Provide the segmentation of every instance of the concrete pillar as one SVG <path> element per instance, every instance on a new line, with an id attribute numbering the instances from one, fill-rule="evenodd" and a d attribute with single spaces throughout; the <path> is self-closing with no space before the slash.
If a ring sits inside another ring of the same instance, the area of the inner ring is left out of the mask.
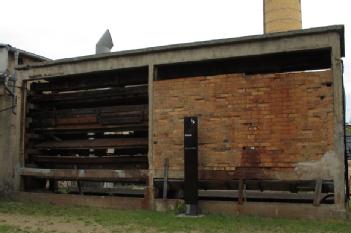
<path id="1" fill-rule="evenodd" d="M 345 211 L 346 205 L 346 185 L 347 185 L 345 177 L 345 146 L 344 142 L 345 132 L 344 121 L 343 94 L 344 89 L 343 86 L 343 76 L 341 55 L 340 46 L 336 43 L 332 48 L 332 62 L 334 97 L 333 95 L 334 105 L 333 103 L 334 111 L 334 150 L 336 158 L 335 159 L 338 166 L 337 167 L 334 172 L 334 181 L 335 203 L 340 211 Z"/>
<path id="2" fill-rule="evenodd" d="M 6 91 L 5 86 L 5 78 L 0 76 L 0 195 L 10 192 L 14 190 L 14 157 L 17 146 L 16 137 L 16 116 L 13 112 L 13 97 Z M 0 74 L 7 73 L 9 66 L 10 60 L 9 62 L 8 47 L 0 47 Z"/>
<path id="3" fill-rule="evenodd" d="M 154 208 L 154 185 L 153 181 L 154 177 L 153 154 L 153 93 L 154 95 L 153 85 L 154 79 L 156 75 L 156 67 L 152 64 L 151 63 L 148 67 L 148 104 L 149 104 L 148 108 L 149 112 L 148 133 L 148 155 L 149 171 L 147 185 L 147 192 L 145 198 L 145 200 L 148 204 L 147 208 L 152 209 Z"/>
<path id="4" fill-rule="evenodd" d="M 5 73 L 8 68 L 8 48 L 6 47 L 0 47 L 0 74 Z"/>
<path id="5" fill-rule="evenodd" d="M 0 145 L 0 194 L 2 194 L 13 190 L 14 181 L 13 156 L 15 148 L 14 141 L 15 131 L 13 119 L 13 114 L 11 109 L 5 110 L 12 105 L 12 101 L 11 96 L 7 95 L 3 84 L 0 84 Z"/>
<path id="6" fill-rule="evenodd" d="M 286 31 L 302 29 L 301 3 L 301 0 L 264 0 L 264 33 L 282 32 Z"/>

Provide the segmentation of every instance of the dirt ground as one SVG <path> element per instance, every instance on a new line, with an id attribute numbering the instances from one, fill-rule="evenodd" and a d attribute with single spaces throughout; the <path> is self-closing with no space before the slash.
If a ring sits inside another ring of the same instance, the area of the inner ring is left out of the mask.
<path id="1" fill-rule="evenodd" d="M 0 213 L 0 224 L 16 227 L 24 231 L 33 232 L 53 232 L 62 233 L 66 232 L 73 233 L 109 233 L 113 231 L 104 227 L 95 223 L 88 223 L 81 221 L 76 220 L 72 221 L 64 217 L 40 216 L 30 216 L 26 215 L 14 214 Z"/>
<path id="2" fill-rule="evenodd" d="M 351 225 L 350 218 L 346 219 L 310 220 L 306 220 L 275 218 L 265 218 L 253 216 L 208 214 L 198 218 L 181 218 L 174 212 L 170 212 L 162 213 L 153 211 L 139 210 L 126 210 L 104 209 L 89 207 L 63 207 L 41 203 L 41 204 L 29 202 L 17 202 L 0 199 L 0 233 L 61 233 L 65 232 L 72 233 L 106 233 L 110 232 L 147 233 L 214 233 L 224 233 L 228 232 L 243 233 L 268 233 L 272 232 L 279 233 L 314 233 L 318 232 L 323 233 L 350 233 Z"/>

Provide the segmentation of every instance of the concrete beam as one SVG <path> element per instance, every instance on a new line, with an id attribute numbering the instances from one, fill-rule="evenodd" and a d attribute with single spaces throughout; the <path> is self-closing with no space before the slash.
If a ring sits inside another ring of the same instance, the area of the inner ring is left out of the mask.
<path id="1" fill-rule="evenodd" d="M 322 205 L 317 207 L 310 204 L 284 203 L 260 202 L 244 202 L 243 204 L 239 204 L 234 201 L 199 201 L 199 207 L 202 213 L 207 214 L 207 213 L 226 214 L 239 214 L 269 217 L 289 218 L 308 219 L 346 219 L 347 213 L 345 210 L 341 211 L 334 205 Z M 177 203 L 181 203 L 183 200 L 176 200 L 176 199 L 164 201 L 158 198 L 155 202 L 155 210 L 162 211 L 174 210 Z"/>
<path id="2" fill-rule="evenodd" d="M 23 67 L 18 68 L 22 77 L 26 78 L 53 77 L 115 69 L 128 68 L 155 65 L 171 64 L 183 62 L 191 62 L 215 59 L 219 59 L 251 56 L 296 51 L 331 48 L 334 43 L 338 43 L 339 47 L 343 47 L 343 43 L 341 39 L 334 42 L 335 35 L 339 36 L 343 30 L 334 28 L 333 30 L 313 31 L 313 30 L 308 33 L 302 33 L 309 30 L 286 33 L 279 33 L 272 35 L 264 36 L 248 37 L 237 39 L 233 39 L 195 43 L 191 45 L 186 44 L 174 46 L 146 49 L 142 51 L 130 51 L 114 53 L 105 56 L 70 59 L 30 66 L 30 69 Z"/>

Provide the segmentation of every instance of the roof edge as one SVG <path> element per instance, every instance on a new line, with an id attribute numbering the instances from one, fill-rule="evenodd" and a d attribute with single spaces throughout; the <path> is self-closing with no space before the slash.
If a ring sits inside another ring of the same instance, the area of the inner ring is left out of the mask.
<path id="1" fill-rule="evenodd" d="M 340 42 L 341 56 L 344 57 L 345 55 L 345 50 L 344 25 L 331 25 L 333 26 L 328 26 L 305 29 L 296 30 L 284 32 L 279 32 L 239 37 L 234 38 L 218 39 L 194 42 L 186 43 L 175 44 L 160 46 L 129 50 L 120 51 L 108 53 L 74 57 L 72 58 L 66 58 L 46 61 L 34 64 L 28 65 L 21 65 L 16 67 L 16 69 L 21 70 L 32 68 L 52 66 L 61 64 L 74 63 L 95 60 L 105 58 L 109 58 L 132 55 L 137 55 L 150 53 L 172 51 L 184 49 L 189 49 L 201 47 L 206 47 L 216 45 L 221 45 L 246 42 L 253 41 L 263 40 L 276 39 L 284 37 L 290 37 L 306 35 L 326 33 L 329 32 L 335 32 L 340 34 Z"/>
<path id="2" fill-rule="evenodd" d="M 0 43 L 0 47 L 6 47 L 10 50 L 8 51 L 14 52 L 18 51 L 20 53 L 25 55 L 26 56 L 39 60 L 43 62 L 49 61 L 53 61 L 53 60 L 43 56 L 33 53 L 20 49 L 17 48 L 10 45 L 11 44 L 6 44 Z"/>

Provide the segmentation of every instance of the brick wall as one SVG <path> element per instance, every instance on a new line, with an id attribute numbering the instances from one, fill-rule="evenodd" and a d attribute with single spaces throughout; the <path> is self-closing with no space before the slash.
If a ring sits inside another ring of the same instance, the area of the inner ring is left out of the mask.
<path id="1" fill-rule="evenodd" d="M 153 168 L 162 171 L 164 158 L 169 158 L 170 170 L 183 170 L 183 116 L 199 116 L 199 170 L 234 170 L 238 168 L 272 168 L 276 169 L 293 168 L 296 162 L 319 160 L 333 145 L 333 110 L 332 75 L 330 71 L 291 73 L 246 76 L 241 74 L 235 74 L 156 81 L 154 85 L 154 123 Z"/>

